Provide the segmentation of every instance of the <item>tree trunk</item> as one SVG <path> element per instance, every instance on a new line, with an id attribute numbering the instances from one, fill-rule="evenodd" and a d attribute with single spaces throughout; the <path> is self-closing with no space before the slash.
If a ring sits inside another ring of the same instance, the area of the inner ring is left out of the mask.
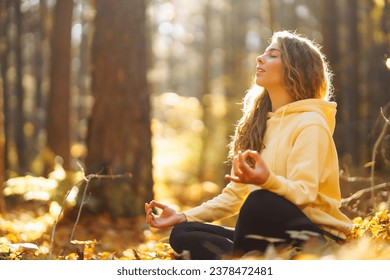
<path id="1" fill-rule="evenodd" d="M 3 88 L 3 81 L 1 76 L 0 79 L 0 214 L 5 213 L 5 201 L 3 189 L 4 184 L 5 180 L 5 140 L 4 121 L 4 116 L 3 95 L 4 95 Z"/>
<path id="2" fill-rule="evenodd" d="M 7 66 L 6 60 L 8 49 L 7 43 L 5 43 L 5 47 L 0 52 L 0 214 L 4 214 L 6 210 L 6 206 L 3 189 L 4 183 L 6 179 L 6 165 L 7 161 L 6 152 L 6 144 L 5 121 L 5 109 L 4 105 L 5 99 L 6 74 L 5 73 Z M 4 1 L 0 3 L 0 41 L 7 42 L 6 34 L 8 17 L 7 14 L 8 2 Z"/>
<path id="3" fill-rule="evenodd" d="M 72 12 L 73 8 L 73 1 L 65 0 L 58 0 L 55 7 L 54 16 L 54 23 L 51 38 L 51 67 L 50 90 L 48 104 L 47 127 L 47 146 L 54 154 L 63 158 L 63 167 L 68 171 L 70 167 L 70 101 L 71 41 Z"/>
<path id="4" fill-rule="evenodd" d="M 92 195 L 87 204 L 90 210 L 97 211 L 108 211 L 114 216 L 135 216 L 144 213 L 144 203 L 153 197 L 152 188 L 153 184 L 152 173 L 151 133 L 150 122 L 150 103 L 146 77 L 147 66 L 146 57 L 145 22 L 145 1 L 141 0 L 132 1 L 122 0 L 114 1 L 96 0 L 95 32 L 93 40 L 92 59 L 92 90 L 95 101 L 90 121 L 87 140 L 88 154 L 86 160 L 87 170 L 90 174 L 98 172 L 120 174 L 131 172 L 133 178 L 118 180 L 103 180 L 91 186 Z"/>
<path id="5" fill-rule="evenodd" d="M 360 149 L 359 141 L 360 137 L 359 132 L 359 94 L 358 87 L 359 83 L 357 62 L 359 64 L 359 36 L 357 28 L 357 1 L 353 0 L 347 0 L 343 6 L 345 10 L 341 19 L 341 27 L 339 30 L 339 36 L 344 39 L 339 41 L 340 59 L 341 87 L 340 89 L 343 96 L 343 103 L 342 103 L 344 110 L 341 115 L 342 122 L 346 123 L 343 138 L 345 142 L 346 152 L 351 156 L 352 162 L 356 164 L 359 163 L 360 158 L 359 153 Z"/>
<path id="6" fill-rule="evenodd" d="M 81 22 L 83 31 L 79 48 L 79 53 L 80 67 L 78 71 L 78 76 L 76 80 L 78 86 L 79 92 L 77 96 L 77 101 L 76 116 L 72 125 L 72 127 L 75 127 L 75 135 L 73 138 L 78 142 L 85 142 L 87 128 L 85 123 L 80 124 L 80 120 L 84 120 L 87 119 L 90 113 L 91 107 L 89 103 L 91 97 L 90 95 L 91 55 L 91 44 L 93 36 L 93 17 L 89 16 L 93 12 L 86 12 L 84 16 L 81 17 Z M 88 11 L 95 9 L 88 1 L 84 1 L 83 9 Z M 80 153 L 79 157 L 83 157 L 84 155 Z"/>
<path id="7" fill-rule="evenodd" d="M 210 83 L 211 81 L 210 61 L 211 45 L 211 22 L 211 4 L 208 2 L 205 3 L 204 12 L 205 22 L 204 27 L 203 60 L 202 90 L 200 98 L 202 110 L 203 111 L 202 118 L 204 124 L 204 128 L 202 132 L 202 148 L 200 152 L 199 167 L 199 179 L 202 181 L 215 181 L 213 177 L 216 171 L 213 166 L 212 159 L 208 155 L 213 139 L 212 135 L 214 131 L 212 125 L 215 122 L 212 120 L 211 109 L 212 104 Z"/>
<path id="8" fill-rule="evenodd" d="M 27 164 L 26 161 L 25 147 L 24 126 L 25 119 L 24 116 L 24 90 L 22 82 L 23 78 L 23 74 L 22 67 L 23 69 L 22 54 L 22 14 L 20 9 L 21 4 L 21 0 L 16 0 L 14 5 L 15 11 L 15 17 L 17 30 L 15 46 L 16 62 L 16 96 L 17 100 L 16 107 L 16 114 L 14 115 L 15 121 L 15 141 L 18 160 L 18 172 L 21 174 L 25 173 Z"/>
<path id="9" fill-rule="evenodd" d="M 338 32 L 340 17 L 337 5 L 336 0 L 321 0 L 321 14 L 323 41 L 323 48 L 322 50 L 326 56 L 327 60 L 329 61 L 330 67 L 333 73 L 340 73 L 341 67 L 338 44 L 339 40 Z M 333 80 L 334 96 L 338 104 L 337 123 L 335 133 L 334 133 L 339 155 L 342 156 L 347 153 L 347 149 L 346 144 L 343 138 L 345 128 L 342 123 L 343 119 L 342 117 L 343 99 L 340 91 L 341 83 L 340 75 L 335 75 Z"/>
<path id="10" fill-rule="evenodd" d="M 241 116 L 242 113 L 239 104 L 242 100 L 249 85 L 248 73 L 245 70 L 246 57 L 247 53 L 245 42 L 247 21 L 246 6 L 245 4 L 239 1 L 230 0 L 231 9 L 235 13 L 227 15 L 224 33 L 225 37 L 226 55 L 224 68 L 225 76 L 225 92 L 227 108 L 227 112 L 225 122 L 227 129 L 226 141 L 230 143 L 230 136 L 234 134 L 235 125 Z M 225 171 L 226 173 L 230 173 L 230 166 L 228 166 Z"/>

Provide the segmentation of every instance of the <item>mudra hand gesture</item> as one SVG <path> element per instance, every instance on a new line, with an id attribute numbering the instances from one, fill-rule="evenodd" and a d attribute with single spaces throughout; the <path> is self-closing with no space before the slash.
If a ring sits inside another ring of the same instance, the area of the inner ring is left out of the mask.
<path id="1" fill-rule="evenodd" d="M 153 200 L 149 203 L 145 203 L 146 221 L 150 226 L 160 229 L 166 229 L 171 227 L 179 223 L 187 221 L 186 217 L 183 213 L 179 213 L 166 205 L 160 203 Z M 155 215 L 153 212 L 153 206 L 162 210 L 161 215 Z"/>
<path id="2" fill-rule="evenodd" d="M 264 161 L 260 155 L 257 151 L 249 150 L 242 152 L 240 150 L 233 160 L 233 175 L 225 175 L 226 179 L 234 182 L 248 184 L 261 185 L 265 183 L 270 176 L 270 172 Z M 253 164 L 252 166 L 248 163 L 250 160 Z"/>

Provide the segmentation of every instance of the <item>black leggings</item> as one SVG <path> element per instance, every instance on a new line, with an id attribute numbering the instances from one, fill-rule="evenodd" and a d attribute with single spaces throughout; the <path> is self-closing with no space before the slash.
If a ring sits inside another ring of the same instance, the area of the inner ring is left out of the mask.
<path id="1" fill-rule="evenodd" d="M 181 253 L 185 250 L 189 251 L 191 259 L 220 259 L 221 257 L 240 256 L 250 251 L 256 250 L 264 252 L 271 241 L 276 244 L 288 244 L 295 243 L 299 245 L 303 242 L 302 238 L 302 234 L 306 234 L 306 236 L 317 236 L 323 238 L 321 229 L 317 226 L 295 205 L 281 196 L 266 190 L 258 190 L 251 193 L 244 203 L 240 211 L 235 229 L 230 229 L 215 225 L 196 222 L 186 222 L 178 224 L 173 228 L 170 237 L 170 242 L 171 246 L 177 253 Z"/>

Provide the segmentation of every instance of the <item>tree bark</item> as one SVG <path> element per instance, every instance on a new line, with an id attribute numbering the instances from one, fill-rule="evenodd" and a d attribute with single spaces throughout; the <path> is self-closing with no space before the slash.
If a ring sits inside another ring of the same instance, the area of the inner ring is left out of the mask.
<path id="1" fill-rule="evenodd" d="M 56 155 L 60 156 L 63 160 L 63 168 L 69 171 L 71 158 L 70 153 L 70 95 L 71 51 L 71 33 L 72 19 L 73 1 L 65 0 L 58 0 L 55 7 L 54 16 L 54 23 L 51 38 L 51 69 L 50 90 L 48 104 L 47 127 L 47 147 Z"/>
<path id="2" fill-rule="evenodd" d="M 22 14 L 20 8 L 21 4 L 21 0 L 16 0 L 14 5 L 15 11 L 15 18 L 17 30 L 15 46 L 16 62 L 16 96 L 17 100 L 16 107 L 16 112 L 14 116 L 15 120 L 15 142 L 18 160 L 18 172 L 22 175 L 26 170 L 26 159 L 25 148 L 24 125 L 25 120 L 24 107 L 24 90 L 22 81 L 23 79 L 23 74 L 22 67 L 23 69 L 22 52 Z"/>
<path id="3" fill-rule="evenodd" d="M 343 122 L 347 124 L 343 131 L 344 133 L 343 138 L 345 142 L 346 151 L 351 157 L 353 163 L 360 163 L 359 122 L 359 103 L 360 99 L 358 87 L 359 83 L 359 79 L 358 68 L 356 64 L 360 62 L 359 55 L 359 34 L 357 28 L 357 1 L 353 0 L 347 0 L 344 6 L 344 15 L 341 20 L 341 27 L 339 30 L 339 36 L 344 40 L 339 40 L 340 62 L 341 82 L 341 92 L 343 96 L 343 103 L 342 103 L 344 110 L 340 117 L 341 117 Z"/>
<path id="4" fill-rule="evenodd" d="M 6 145 L 5 122 L 4 120 L 5 116 L 4 100 L 5 94 L 5 80 L 6 76 L 5 74 L 7 49 L 7 46 L 0 51 L 0 214 L 4 214 L 6 210 L 6 206 L 3 189 L 4 183 L 6 179 L 6 149 Z M 7 41 L 6 37 L 7 23 L 7 10 L 8 2 L 4 1 L 0 3 L 0 41 L 5 42 Z"/>
<path id="5" fill-rule="evenodd" d="M 144 213 L 144 203 L 153 197 L 152 189 L 153 185 L 152 172 L 151 133 L 150 122 L 150 103 L 146 77 L 147 66 L 146 57 L 145 22 L 145 4 L 144 0 L 128 1 L 124 0 L 114 1 L 96 0 L 95 32 L 93 40 L 92 59 L 92 90 L 95 101 L 90 120 L 87 140 L 88 154 L 86 160 L 87 170 L 90 174 L 99 172 L 108 174 L 111 172 L 115 174 L 131 173 L 133 178 L 120 180 L 105 180 L 91 186 L 92 195 L 87 205 L 91 211 L 108 211 L 113 216 L 135 216 Z"/>
<path id="6" fill-rule="evenodd" d="M 245 93 L 249 86 L 250 81 L 249 76 L 244 66 L 246 61 L 247 53 L 245 42 L 247 22 L 247 15 L 246 4 L 239 1 L 230 0 L 231 9 L 235 13 L 226 15 L 226 21 L 224 33 L 225 37 L 226 55 L 224 68 L 225 78 L 225 92 L 227 108 L 227 113 L 225 119 L 225 124 L 227 128 L 226 143 L 230 142 L 230 138 L 234 133 L 235 125 L 241 116 L 242 113 L 239 105 L 244 97 Z M 225 174 L 230 173 L 230 166 L 226 167 Z"/>
<path id="7" fill-rule="evenodd" d="M 3 81 L 1 76 L 0 78 L 0 214 L 5 213 L 6 207 L 3 189 L 4 184 L 6 176 L 5 175 L 5 139 L 4 120 L 4 106 L 3 99 L 4 101 L 3 94 L 4 96 L 3 85 Z"/>

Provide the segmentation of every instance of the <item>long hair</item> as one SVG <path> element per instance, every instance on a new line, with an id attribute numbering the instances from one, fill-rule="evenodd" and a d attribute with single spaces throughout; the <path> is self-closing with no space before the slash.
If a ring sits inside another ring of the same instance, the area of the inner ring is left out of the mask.
<path id="1" fill-rule="evenodd" d="M 288 31 L 281 31 L 273 34 L 271 42 L 276 42 L 281 52 L 282 66 L 284 78 L 283 83 L 293 100 L 296 101 L 311 98 L 317 98 L 327 100 L 331 98 L 332 91 L 331 82 L 332 75 L 325 57 L 320 50 L 320 46 L 306 38 Z M 235 133 L 229 145 L 229 159 L 231 160 L 239 150 L 251 149 L 260 152 L 264 147 L 263 139 L 265 134 L 268 113 L 272 111 L 272 106 L 270 97 L 266 89 L 258 86 L 253 82 L 252 87 L 247 91 L 243 101 L 243 114 L 236 126 Z"/>

